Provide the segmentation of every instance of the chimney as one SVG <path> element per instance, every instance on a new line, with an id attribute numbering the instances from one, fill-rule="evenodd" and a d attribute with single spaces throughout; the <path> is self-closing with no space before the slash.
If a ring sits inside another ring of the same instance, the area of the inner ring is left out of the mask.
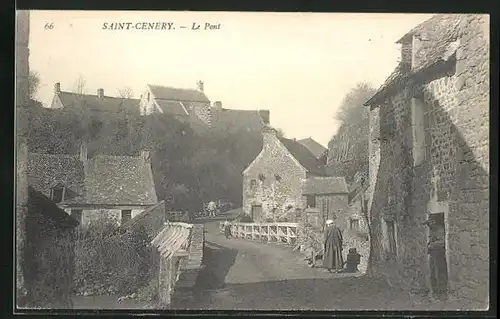
<path id="1" fill-rule="evenodd" d="M 59 94 L 61 92 L 60 89 L 60 83 L 58 82 L 54 84 L 54 94 Z"/>
<path id="2" fill-rule="evenodd" d="M 204 92 L 204 85 L 203 80 L 202 82 L 201 80 L 197 82 L 197 90 L 201 92 Z"/>
<path id="3" fill-rule="evenodd" d="M 260 110 L 258 111 L 261 117 L 264 124 L 269 125 L 270 123 L 270 114 L 269 110 Z"/>
<path id="4" fill-rule="evenodd" d="M 213 107 L 214 109 L 218 109 L 218 110 L 222 109 L 222 105 L 221 101 L 215 101 L 214 100 L 212 108 Z"/>
<path id="5" fill-rule="evenodd" d="M 269 145 L 273 144 L 274 142 L 277 138 L 277 130 L 273 128 L 268 125 L 265 125 L 261 130 L 263 138 L 263 147 L 267 147 Z"/>
<path id="6" fill-rule="evenodd" d="M 104 89 L 100 88 L 97 90 L 97 95 L 99 98 L 103 98 L 104 96 Z"/>
<path id="7" fill-rule="evenodd" d="M 88 159 L 88 154 L 87 143 L 84 141 L 83 141 L 80 146 L 80 152 L 79 156 L 81 161 L 84 162 Z"/>

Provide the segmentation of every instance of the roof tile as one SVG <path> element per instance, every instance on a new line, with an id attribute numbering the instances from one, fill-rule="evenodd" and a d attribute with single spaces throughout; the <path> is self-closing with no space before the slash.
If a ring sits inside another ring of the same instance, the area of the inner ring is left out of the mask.
<path id="1" fill-rule="evenodd" d="M 307 148 L 297 141 L 284 138 L 279 138 L 279 139 L 292 155 L 296 159 L 297 159 L 302 166 L 309 172 L 313 174 L 320 175 L 325 175 L 326 173 L 324 167 L 321 163 Z"/>
<path id="2" fill-rule="evenodd" d="M 347 194 L 349 193 L 347 185 L 344 177 L 308 177 L 304 185 L 303 194 L 307 195 L 328 194 Z"/>
<path id="3" fill-rule="evenodd" d="M 148 84 L 149 87 L 156 99 L 170 100 L 179 101 L 185 101 L 200 102 L 209 103 L 210 101 L 203 92 L 193 89 L 188 89 L 168 87 L 166 86 L 154 85 Z"/>

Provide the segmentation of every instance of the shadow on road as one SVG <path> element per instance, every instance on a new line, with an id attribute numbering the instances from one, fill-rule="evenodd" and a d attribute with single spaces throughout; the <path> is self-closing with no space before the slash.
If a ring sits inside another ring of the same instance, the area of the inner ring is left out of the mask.
<path id="1" fill-rule="evenodd" d="M 203 261 L 204 268 L 200 272 L 196 285 L 198 290 L 208 290 L 221 288 L 225 286 L 225 278 L 230 268 L 234 265 L 238 251 L 234 249 L 229 248 L 207 241 L 205 243 Z"/>
<path id="2" fill-rule="evenodd" d="M 384 280 L 364 276 L 360 277 L 352 277 L 325 279 L 299 279 L 226 285 L 225 288 L 202 294 L 196 303 L 191 305 L 189 309 L 236 310 L 366 310 L 422 310 L 426 309 L 443 310 L 458 309 L 451 305 L 437 304 L 416 306 L 406 292 L 390 287 Z"/>

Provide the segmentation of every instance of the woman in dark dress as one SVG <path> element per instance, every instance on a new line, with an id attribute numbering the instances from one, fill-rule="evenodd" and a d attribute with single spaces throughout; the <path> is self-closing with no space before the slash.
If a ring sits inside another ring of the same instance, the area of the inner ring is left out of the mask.
<path id="1" fill-rule="evenodd" d="M 340 229 L 333 224 L 333 220 L 328 220 L 326 223 L 324 238 L 324 243 L 323 266 L 330 272 L 338 272 L 342 270 L 344 265 L 343 261 L 342 252 L 342 235 Z"/>

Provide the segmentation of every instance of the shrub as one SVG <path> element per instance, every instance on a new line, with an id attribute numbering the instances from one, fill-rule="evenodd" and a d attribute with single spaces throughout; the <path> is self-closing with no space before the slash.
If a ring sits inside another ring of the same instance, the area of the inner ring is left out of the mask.
<path id="1" fill-rule="evenodd" d="M 79 237 L 76 243 L 75 285 L 77 292 L 89 294 L 129 294 L 135 292 L 143 283 L 148 282 L 151 273 L 150 268 L 154 266 L 151 262 L 152 248 L 149 244 L 149 238 L 143 228 L 136 229 L 122 234 L 116 232 L 118 226 L 112 219 L 104 215 L 103 217 L 91 222 L 86 228 L 82 229 Z"/>

